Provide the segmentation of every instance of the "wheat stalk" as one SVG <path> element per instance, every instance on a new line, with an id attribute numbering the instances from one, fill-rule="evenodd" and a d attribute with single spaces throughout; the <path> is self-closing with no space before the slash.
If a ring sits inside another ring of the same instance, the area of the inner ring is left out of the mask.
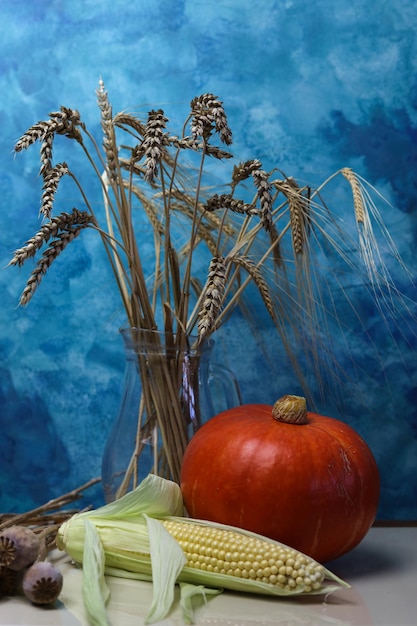
<path id="1" fill-rule="evenodd" d="M 137 197 L 141 204 L 142 208 L 143 208 L 155 234 L 161 237 L 165 234 L 165 229 L 160 217 L 155 199 L 150 198 L 143 189 L 127 180 L 123 180 L 124 187 Z"/>
<path id="2" fill-rule="evenodd" d="M 257 192 L 261 208 L 261 221 L 262 225 L 267 232 L 270 232 L 272 228 L 272 217 L 273 205 L 271 191 L 271 186 L 268 179 L 268 174 L 263 170 L 257 168 L 252 170 L 252 175 Z"/>
<path id="3" fill-rule="evenodd" d="M 125 130 L 128 129 L 135 131 L 134 136 L 138 138 L 143 136 L 145 131 L 145 125 L 135 116 L 125 112 L 120 112 L 115 115 L 113 119 L 113 125 L 120 128 Z"/>
<path id="4" fill-rule="evenodd" d="M 53 262 L 61 253 L 66 247 L 70 243 L 78 236 L 82 229 L 87 227 L 90 221 L 76 226 L 68 226 L 63 230 L 57 234 L 55 238 L 50 245 L 43 253 L 35 268 L 32 272 L 21 295 L 19 305 L 26 305 L 31 300 L 43 277 Z M 87 219 L 90 220 L 90 215 Z"/>
<path id="5" fill-rule="evenodd" d="M 238 164 L 234 166 L 232 174 L 232 187 L 233 189 L 240 183 L 252 176 L 254 171 L 261 169 L 261 162 L 257 159 L 252 159 Z"/>
<path id="6" fill-rule="evenodd" d="M 71 214 L 66 213 L 62 213 L 43 225 L 39 231 L 30 239 L 26 243 L 22 248 L 16 250 L 12 258 L 8 264 L 22 266 L 26 260 L 36 255 L 37 251 L 41 249 L 43 245 L 49 241 L 51 237 L 57 237 L 59 233 L 69 229 L 76 225 L 86 225 L 94 223 L 93 218 L 86 212 L 82 212 L 74 208 Z"/>
<path id="7" fill-rule="evenodd" d="M 152 111 L 148 113 L 148 120 L 145 128 L 142 142 L 132 151 L 132 163 L 145 156 L 145 170 L 144 177 L 147 182 L 153 182 L 158 173 L 158 169 L 163 158 L 164 146 L 164 132 L 168 118 L 165 117 L 162 110 Z"/>
<path id="8" fill-rule="evenodd" d="M 103 146 L 107 164 L 107 176 L 110 183 L 114 183 L 117 179 L 118 169 L 118 159 L 114 128 L 112 117 L 112 108 L 109 102 L 108 95 L 102 80 L 100 80 L 98 89 L 96 91 L 97 101 L 101 114 L 101 125 L 103 132 Z"/>
<path id="9" fill-rule="evenodd" d="M 80 113 L 76 110 L 61 106 L 60 111 L 54 112 L 49 114 L 52 124 L 50 130 L 51 133 L 59 134 L 82 143 L 82 136 L 79 127 L 84 128 L 84 124 L 81 122 Z"/>
<path id="10" fill-rule="evenodd" d="M 16 143 L 14 147 L 15 152 L 19 152 L 26 149 L 38 140 L 43 140 L 47 137 L 55 133 L 67 136 L 80 142 L 81 138 L 80 132 L 77 126 L 83 126 L 81 121 L 79 112 L 62 106 L 59 112 L 53 112 L 49 114 L 50 119 L 46 121 L 41 121 L 29 128 L 26 132 Z"/>
<path id="11" fill-rule="evenodd" d="M 295 255 L 302 255 L 305 249 L 307 243 L 308 235 L 310 228 L 309 203 L 303 195 L 302 190 L 297 184 L 293 178 L 287 178 L 284 180 L 277 180 L 273 183 L 276 188 L 286 196 L 290 214 L 290 220 L 292 239 Z"/>
<path id="12" fill-rule="evenodd" d="M 276 319 L 273 301 L 267 282 L 262 273 L 261 269 L 247 256 L 236 256 L 230 259 L 234 264 L 242 267 L 249 274 L 257 288 L 267 310 L 272 320 Z"/>
<path id="13" fill-rule="evenodd" d="M 200 136 L 207 144 L 214 129 L 219 133 L 221 141 L 227 145 L 231 145 L 232 141 L 232 133 L 229 127 L 223 105 L 216 95 L 208 93 L 193 99 L 191 103 L 192 116 L 191 129 L 193 139 L 196 144 Z"/>
<path id="14" fill-rule="evenodd" d="M 53 144 L 53 133 L 49 133 L 44 136 L 41 146 L 40 151 L 40 158 L 41 162 L 40 173 L 41 176 L 46 177 L 48 173 L 52 166 Z"/>
<path id="15" fill-rule="evenodd" d="M 359 181 L 356 175 L 351 168 L 342 168 L 340 171 L 343 176 L 344 176 L 351 186 L 353 196 L 355 215 L 357 223 L 365 224 L 365 210 L 361 188 Z"/>
<path id="16" fill-rule="evenodd" d="M 213 328 L 222 305 L 226 278 L 226 266 L 222 257 L 213 257 L 210 262 L 206 284 L 203 290 L 202 306 L 199 315 L 198 328 L 199 342 L 201 343 L 206 336 L 210 333 Z"/>
<path id="17" fill-rule="evenodd" d="M 50 165 L 44 175 L 44 180 L 43 191 L 41 201 L 40 213 L 44 216 L 48 218 L 51 216 L 54 202 L 59 183 L 62 177 L 70 173 L 67 165 L 64 161 L 63 163 L 59 163 L 53 167 Z"/>
<path id="18" fill-rule="evenodd" d="M 204 206 L 204 209 L 209 212 L 213 212 L 222 209 L 228 209 L 233 212 L 238 214 L 251 216 L 259 214 L 259 210 L 252 204 L 249 204 L 240 199 L 232 197 L 232 194 L 215 194 L 207 200 Z"/>

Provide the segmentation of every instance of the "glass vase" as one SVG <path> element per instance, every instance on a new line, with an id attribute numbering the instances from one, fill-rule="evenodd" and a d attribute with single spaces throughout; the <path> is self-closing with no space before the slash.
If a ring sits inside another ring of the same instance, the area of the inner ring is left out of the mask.
<path id="1" fill-rule="evenodd" d="M 237 381 L 232 373 L 220 364 L 212 362 L 213 340 L 209 339 L 199 346 L 196 338 L 133 328 L 121 329 L 125 353 L 125 371 L 120 409 L 105 446 L 102 463 L 102 478 L 106 502 L 114 500 L 135 487 L 150 472 L 163 476 L 179 483 L 182 458 L 186 447 L 192 435 L 206 421 L 222 410 L 241 404 L 241 396 Z"/>

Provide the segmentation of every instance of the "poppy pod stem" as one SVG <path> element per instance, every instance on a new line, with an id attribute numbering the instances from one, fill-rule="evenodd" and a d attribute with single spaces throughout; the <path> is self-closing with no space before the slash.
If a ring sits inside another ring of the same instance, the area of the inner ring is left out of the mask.
<path id="1" fill-rule="evenodd" d="M 303 425 L 308 423 L 306 403 L 306 399 L 304 397 L 293 395 L 284 395 L 275 402 L 272 409 L 272 415 L 275 420 L 286 423 Z"/>

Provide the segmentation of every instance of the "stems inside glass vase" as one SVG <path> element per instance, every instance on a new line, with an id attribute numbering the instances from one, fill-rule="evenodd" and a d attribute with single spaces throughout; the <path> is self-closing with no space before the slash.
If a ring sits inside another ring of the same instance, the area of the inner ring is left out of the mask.
<path id="1" fill-rule="evenodd" d="M 221 366 L 221 377 L 223 388 L 218 399 L 212 397 L 213 382 L 219 380 L 220 376 L 216 376 L 216 365 L 211 362 L 211 354 L 214 343 L 210 340 L 199 346 L 196 337 L 187 337 L 133 328 L 121 330 L 126 352 L 126 367 L 123 396 L 118 418 L 110 434 L 103 460 L 103 479 L 107 500 L 117 498 L 136 486 L 149 471 L 179 483 L 182 458 L 190 437 L 203 423 L 217 412 L 218 405 L 225 409 L 237 405 L 241 401 L 237 383 L 232 374 Z"/>

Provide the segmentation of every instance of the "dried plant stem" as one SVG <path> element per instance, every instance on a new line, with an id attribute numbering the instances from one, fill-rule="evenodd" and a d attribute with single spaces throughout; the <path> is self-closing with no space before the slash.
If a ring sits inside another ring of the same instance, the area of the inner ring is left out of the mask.
<path id="1" fill-rule="evenodd" d="M 68 516 L 72 515 L 78 511 L 78 509 L 69 509 L 65 508 L 63 511 L 57 510 L 57 511 L 35 514 L 32 515 L 31 511 L 24 513 L 25 517 L 22 524 L 34 527 L 41 527 L 47 525 L 60 524 L 68 518 Z M 10 526 L 14 524 L 17 515 L 23 515 L 10 512 L 8 513 L 0 513 L 0 524 L 6 522 L 10 522 Z"/>
<path id="2" fill-rule="evenodd" d="M 197 227 L 199 222 L 198 211 L 199 202 L 201 190 L 202 179 L 205 157 L 205 151 L 204 149 L 201 158 L 197 182 L 196 187 L 192 218 L 190 240 L 190 246 L 191 254 L 187 257 L 183 281 L 183 287 L 179 303 L 178 318 L 182 327 L 186 328 L 187 324 L 188 310 L 189 307 L 190 285 L 192 273 L 192 265 L 193 253 L 198 235 L 197 236 L 198 229 Z"/>
<path id="3" fill-rule="evenodd" d="M 217 319 L 216 327 L 219 327 L 223 321 L 228 316 L 239 301 L 245 290 L 252 281 L 252 277 L 249 273 L 244 280 L 238 283 L 238 287 L 233 292 L 233 294 L 227 303 L 220 312 Z M 283 230 L 282 230 L 278 239 L 271 243 L 269 247 L 255 265 L 256 269 L 260 269 L 273 252 L 275 246 L 278 246 L 280 240 L 290 228 L 289 223 Z M 227 283 L 231 287 L 236 281 L 232 279 Z M 230 255 L 235 255 L 236 251 L 234 248 Z"/>
<path id="4" fill-rule="evenodd" d="M 135 446 L 133 452 L 125 471 L 121 482 L 117 489 L 115 496 L 117 500 L 130 489 L 130 484 L 134 487 L 139 484 L 139 472 L 140 456 L 146 440 L 149 436 L 152 427 L 150 425 L 149 421 L 144 424 L 145 410 L 145 398 L 143 393 L 139 403 Z M 158 462 L 154 460 L 153 473 L 158 473 Z"/>
<path id="5" fill-rule="evenodd" d="M 62 523 L 57 523 L 53 524 L 49 524 L 44 527 L 40 527 L 33 531 L 38 535 L 40 546 L 36 562 L 44 561 L 48 554 L 51 549 L 56 547 L 56 535 Z"/>
<path id="6" fill-rule="evenodd" d="M 107 252 L 110 259 L 117 282 L 121 296 L 129 321 L 130 325 L 134 326 L 134 318 L 132 314 L 129 292 L 126 275 L 123 269 L 123 265 L 118 252 L 118 241 L 115 234 L 111 217 L 108 197 L 107 193 L 103 195 L 103 202 L 106 219 L 107 231 L 102 231 L 102 238 L 105 242 Z M 102 176 L 104 186 L 108 187 L 107 182 L 107 176 L 105 172 Z"/>
<path id="7" fill-rule="evenodd" d="M 6 520 L 0 523 L 0 531 L 14 525 L 23 525 L 29 522 L 33 522 L 36 517 L 62 508 L 68 504 L 77 500 L 82 496 L 83 492 L 101 481 L 101 478 L 94 478 L 79 487 L 55 498 L 50 500 L 46 503 L 31 510 L 20 514 L 8 515 Z M 71 515 L 73 512 L 69 510 L 68 514 Z"/>
<path id="8" fill-rule="evenodd" d="M 114 255 L 114 259 L 112 264 L 122 296 L 129 322 L 134 327 L 143 327 L 151 328 L 155 326 L 152 310 L 149 300 L 147 289 L 131 217 L 131 207 L 124 190 L 127 186 L 128 193 L 132 182 L 123 182 L 121 190 L 118 181 L 123 179 L 119 166 L 117 184 L 111 182 L 99 172 L 95 163 L 88 151 L 83 146 L 89 160 L 102 184 L 102 189 L 105 200 L 104 204 L 105 210 L 106 222 L 109 238 L 105 236 L 105 231 L 101 230 L 103 242 L 108 252 L 108 256 Z M 126 268 L 119 260 L 117 249 L 114 245 L 116 238 L 113 226 L 113 220 L 120 235 L 122 247 L 126 254 L 131 280 L 131 297 L 126 296 Z M 110 189 L 114 192 L 114 196 L 119 210 L 114 207 L 110 195 Z M 93 137 L 88 133 L 98 153 L 98 148 Z M 105 172 L 107 167 L 101 158 Z"/>

